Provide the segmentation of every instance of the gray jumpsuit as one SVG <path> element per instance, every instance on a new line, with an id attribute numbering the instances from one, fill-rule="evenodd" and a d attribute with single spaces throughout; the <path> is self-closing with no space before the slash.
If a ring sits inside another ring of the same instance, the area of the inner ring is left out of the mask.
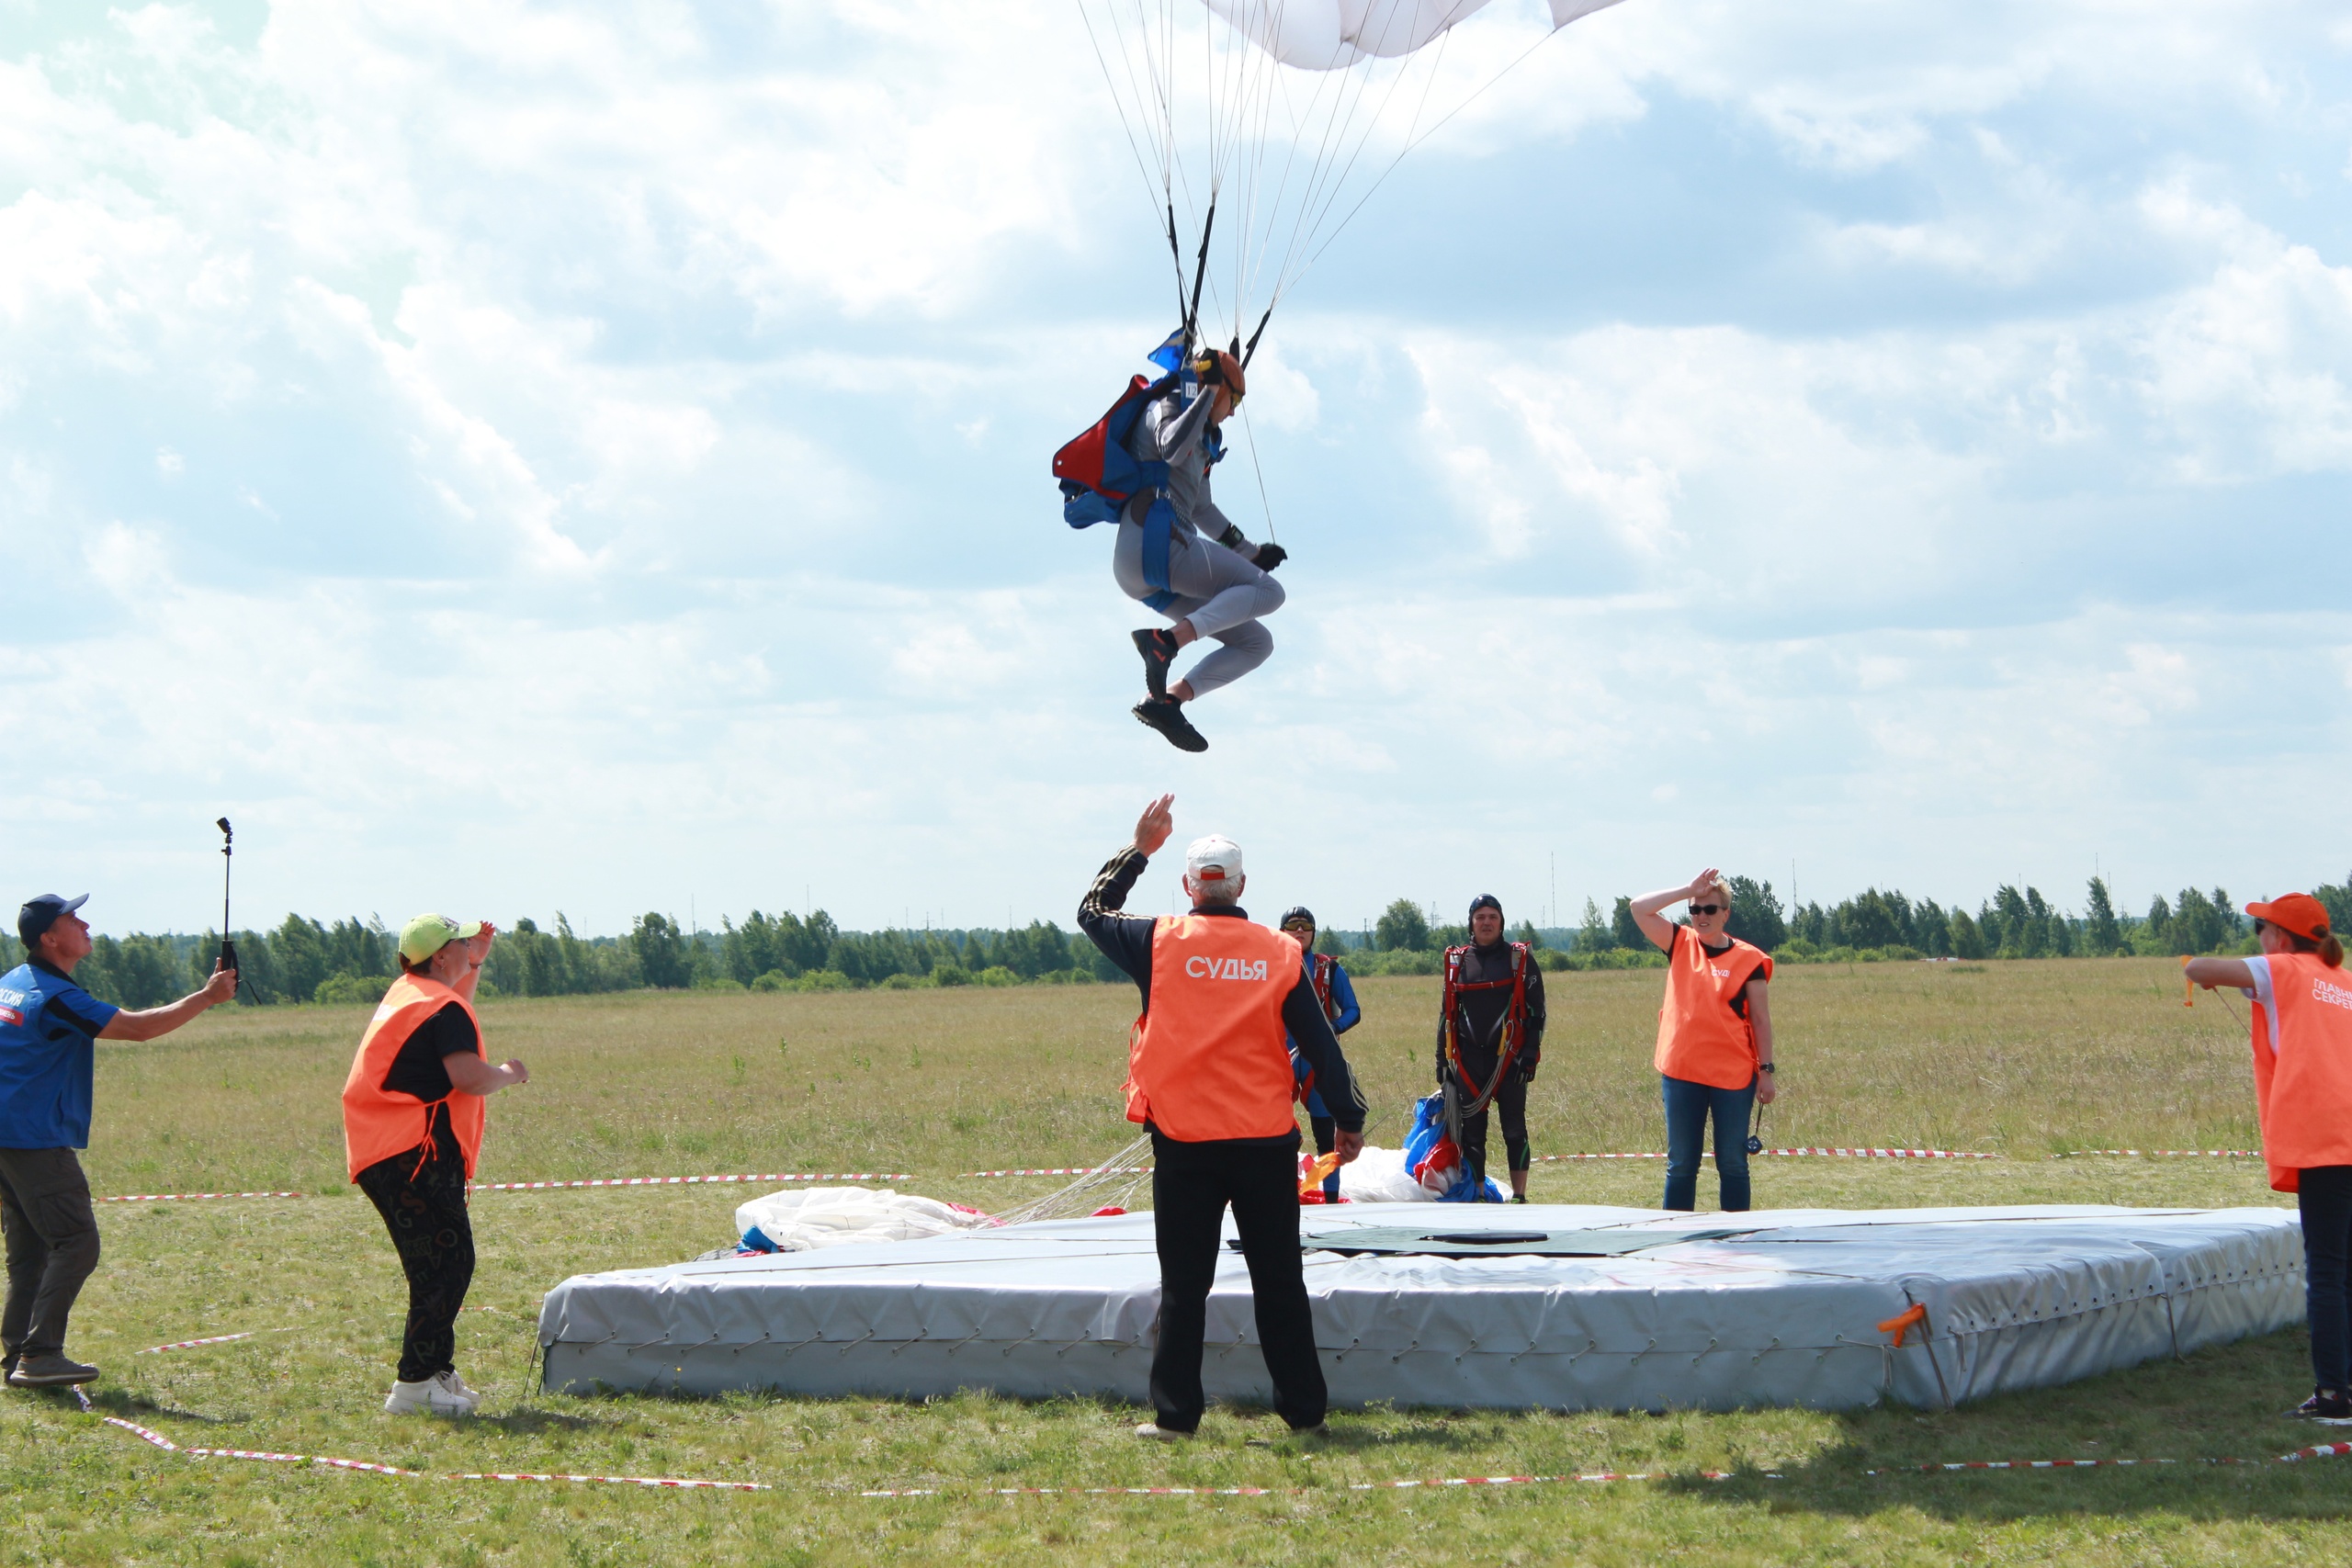
<path id="1" fill-rule="evenodd" d="M 1212 500 L 1204 445 L 1214 395 L 1205 391 L 1187 406 L 1174 396 L 1158 400 L 1136 420 L 1127 448 L 1137 459 L 1169 464 L 1167 495 L 1175 514 L 1169 554 L 1169 586 L 1175 598 L 1160 612 L 1172 621 L 1189 618 L 1198 635 L 1221 644 L 1184 676 L 1197 698 L 1227 684 L 1263 663 L 1272 649 L 1272 637 L 1259 622 L 1284 604 L 1283 587 L 1243 554 L 1216 539 L 1232 525 Z M 1122 516 L 1114 558 L 1114 574 L 1124 593 L 1141 602 L 1155 592 L 1144 572 L 1145 519 L 1156 492 L 1147 491 L 1133 497 Z"/>

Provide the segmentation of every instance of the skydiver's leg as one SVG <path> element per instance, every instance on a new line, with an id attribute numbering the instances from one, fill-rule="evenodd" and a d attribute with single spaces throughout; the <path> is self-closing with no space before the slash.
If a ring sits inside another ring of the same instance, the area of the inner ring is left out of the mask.
<path id="1" fill-rule="evenodd" d="M 1271 635 L 1257 622 L 1283 606 L 1287 595 L 1281 583 L 1226 546 L 1198 537 L 1171 557 L 1171 585 L 1177 592 L 1203 602 L 1194 608 L 1180 611 L 1171 604 L 1170 614 L 1182 616 L 1177 633 L 1180 644 L 1205 637 L 1223 644 L 1169 690 L 1179 702 L 1189 701 L 1231 682 L 1263 663 L 1273 649 Z"/>

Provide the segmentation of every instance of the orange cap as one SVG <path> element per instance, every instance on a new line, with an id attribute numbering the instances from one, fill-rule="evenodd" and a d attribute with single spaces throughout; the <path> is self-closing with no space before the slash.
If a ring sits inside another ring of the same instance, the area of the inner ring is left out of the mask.
<path id="1" fill-rule="evenodd" d="M 2312 942 L 2322 941 L 2330 934 L 2330 919 L 2325 907 L 2309 894 L 2292 892 L 2267 902 L 2257 901 L 2245 906 L 2246 915 Z"/>

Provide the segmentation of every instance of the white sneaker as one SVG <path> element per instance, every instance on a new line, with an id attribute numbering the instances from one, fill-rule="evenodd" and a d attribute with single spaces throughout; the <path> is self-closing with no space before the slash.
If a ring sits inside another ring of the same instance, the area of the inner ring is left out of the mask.
<path id="1" fill-rule="evenodd" d="M 453 1369 L 442 1375 L 447 1381 L 445 1386 L 464 1396 L 472 1399 L 478 1404 L 481 1397 L 481 1391 L 475 1391 L 466 1384 L 458 1372 Z"/>
<path id="2" fill-rule="evenodd" d="M 454 1371 L 445 1371 L 420 1382 L 396 1381 L 383 1408 L 390 1414 L 421 1413 L 453 1416 L 470 1416 L 477 1410 L 480 1395 L 466 1388 Z"/>
<path id="3" fill-rule="evenodd" d="M 1195 1432 L 1163 1427 L 1154 1423 L 1144 1423 L 1134 1427 L 1134 1435 L 1140 1438 L 1163 1441 L 1181 1442 L 1194 1438 Z"/>

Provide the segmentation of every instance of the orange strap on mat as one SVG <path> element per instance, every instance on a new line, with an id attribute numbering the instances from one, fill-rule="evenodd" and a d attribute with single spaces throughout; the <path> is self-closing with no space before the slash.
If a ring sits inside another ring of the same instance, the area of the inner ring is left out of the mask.
<path id="1" fill-rule="evenodd" d="M 1919 1327 L 1924 1337 L 1928 1331 L 1926 1325 L 1928 1313 L 1924 1303 L 1912 1305 L 1907 1311 L 1894 1317 L 1877 1324 L 1878 1331 L 1894 1335 L 1894 1348 L 1904 1348 L 1906 1333 L 1914 1326 Z"/>
<path id="2" fill-rule="evenodd" d="M 1302 1196 L 1315 1190 L 1339 1168 L 1340 1162 L 1337 1150 L 1318 1156 L 1301 1178 L 1298 1190 Z"/>

